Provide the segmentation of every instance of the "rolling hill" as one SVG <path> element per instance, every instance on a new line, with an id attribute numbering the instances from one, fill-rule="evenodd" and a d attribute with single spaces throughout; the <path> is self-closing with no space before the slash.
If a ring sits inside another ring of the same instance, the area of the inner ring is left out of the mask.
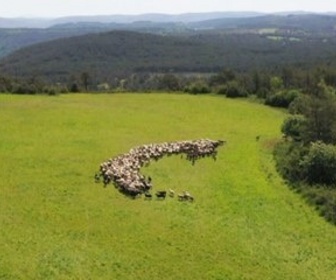
<path id="1" fill-rule="evenodd" d="M 162 23 L 163 22 L 182 22 L 186 23 L 190 22 L 194 22 L 219 18 L 239 18 L 254 17 L 264 15 L 263 13 L 253 12 L 211 12 L 207 13 L 195 13 L 173 14 L 165 14 L 153 13 L 134 15 L 107 15 L 85 16 L 71 16 L 55 18 L 12 18 L 0 17 L 0 28 L 46 28 L 61 24 L 72 23 L 112 23 L 127 24 L 129 23 L 146 21 Z"/>
<path id="2" fill-rule="evenodd" d="M 272 30 L 276 33 L 299 36 L 308 36 L 317 35 L 331 37 L 335 35 L 336 16 L 332 14 L 314 14 L 293 12 L 293 13 L 268 14 L 254 13 L 221 13 L 212 13 L 188 14 L 176 15 L 152 14 L 133 16 L 124 16 L 118 15 L 112 16 L 70 17 L 55 19 L 32 19 L 33 24 L 29 24 L 29 19 L 21 19 L 16 23 L 16 19 L 0 19 L 0 54 L 0 58 L 7 55 L 16 50 L 36 43 L 48 41 L 55 39 L 91 33 L 104 32 L 115 30 L 125 30 L 158 34 L 186 36 L 194 33 L 207 32 L 220 33 L 224 32 L 243 33 L 255 33 L 261 31 Z M 44 24 L 37 29 L 39 20 Z"/>
<path id="3" fill-rule="evenodd" d="M 234 29 L 257 29 L 274 28 L 292 33 L 301 32 L 304 34 L 329 34 L 329 36 L 334 35 L 336 32 L 335 25 L 336 27 L 336 16 L 319 14 L 307 14 L 287 14 L 267 15 L 249 18 L 242 18 L 238 19 L 234 18 L 221 18 L 189 23 L 188 26 L 195 29 L 225 29 L 229 28 Z"/>
<path id="4" fill-rule="evenodd" d="M 296 37 L 292 34 L 273 34 L 245 33 L 241 34 L 212 32 L 198 33 L 186 36 L 177 36 L 159 35 L 126 31 L 113 31 L 102 33 L 90 34 L 55 40 L 38 44 L 21 49 L 0 60 L 0 69 L 1 73 L 17 77 L 32 78 L 36 77 L 53 82 L 64 82 L 87 71 L 94 79 L 93 83 L 110 82 L 116 77 L 124 77 L 133 73 L 210 73 L 229 68 L 238 71 L 252 71 L 256 69 L 271 71 L 290 65 L 302 67 L 326 63 L 333 66 L 336 62 L 335 47 L 336 41 L 335 37 L 307 36 Z"/>

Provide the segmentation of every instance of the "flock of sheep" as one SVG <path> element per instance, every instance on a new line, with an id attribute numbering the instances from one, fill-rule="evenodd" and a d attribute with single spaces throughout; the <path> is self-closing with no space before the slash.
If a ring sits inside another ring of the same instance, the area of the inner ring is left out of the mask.
<path id="1" fill-rule="evenodd" d="M 151 198 L 152 196 L 150 192 L 152 186 L 150 177 L 147 178 L 140 173 L 141 167 L 149 165 L 152 160 L 156 161 L 165 156 L 185 154 L 187 159 L 194 164 L 196 160 L 204 157 L 211 156 L 216 160 L 217 148 L 225 143 L 221 140 L 199 139 L 201 140 L 191 140 L 175 142 L 166 142 L 158 144 L 150 144 L 132 148 L 129 152 L 110 159 L 100 164 L 100 170 L 95 176 L 96 183 L 102 179 L 104 183 L 104 186 L 112 182 L 119 191 L 132 197 L 135 197 L 142 194 L 145 194 L 145 198 Z M 179 200 L 184 200 L 193 201 L 193 197 L 187 192 L 178 195 Z M 158 191 L 155 195 L 159 198 L 165 198 L 167 193 L 166 191 Z M 170 189 L 168 195 L 174 196 L 174 191 Z"/>

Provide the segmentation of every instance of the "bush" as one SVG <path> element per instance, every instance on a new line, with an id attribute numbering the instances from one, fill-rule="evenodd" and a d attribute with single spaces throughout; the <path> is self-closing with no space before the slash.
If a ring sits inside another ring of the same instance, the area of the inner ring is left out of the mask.
<path id="1" fill-rule="evenodd" d="M 260 98 L 264 99 L 268 97 L 270 94 L 270 90 L 268 88 L 264 87 L 260 88 L 256 93 L 257 97 Z"/>
<path id="2" fill-rule="evenodd" d="M 77 83 L 73 83 L 70 87 L 70 92 L 72 93 L 76 93 L 80 92 L 80 89 Z"/>
<path id="3" fill-rule="evenodd" d="M 303 167 L 301 163 L 303 158 L 308 152 L 308 148 L 303 145 L 299 142 L 295 142 L 285 141 L 286 142 L 281 142 L 277 144 L 274 150 L 274 154 L 278 171 L 284 178 L 288 180 L 292 183 L 300 182 L 304 177 L 304 171 Z"/>
<path id="4" fill-rule="evenodd" d="M 0 93 L 7 93 L 8 92 L 7 88 L 1 85 L 0 86 Z"/>
<path id="5" fill-rule="evenodd" d="M 247 97 L 248 95 L 248 94 L 245 88 L 240 85 L 237 81 L 229 81 L 225 86 L 221 86 L 217 91 L 217 94 L 223 94 L 230 98 Z"/>
<path id="6" fill-rule="evenodd" d="M 308 95 L 300 94 L 299 96 L 292 101 L 288 107 L 288 112 L 291 114 L 299 114 L 303 115 L 306 113 L 310 98 Z"/>
<path id="7" fill-rule="evenodd" d="M 176 76 L 172 74 L 164 74 L 163 76 L 159 77 L 159 84 L 158 86 L 160 90 L 177 91 L 181 90 L 179 78 Z"/>
<path id="8" fill-rule="evenodd" d="M 33 84 L 21 83 L 17 83 L 13 85 L 11 92 L 17 94 L 36 94 L 38 91 L 37 87 Z"/>
<path id="9" fill-rule="evenodd" d="M 222 95 L 226 95 L 227 90 L 227 86 L 223 85 L 225 86 L 221 86 L 216 89 L 216 93 Z"/>
<path id="10" fill-rule="evenodd" d="M 49 96 L 56 96 L 57 94 L 57 90 L 54 88 L 50 88 L 47 93 L 48 93 Z"/>
<path id="11" fill-rule="evenodd" d="M 331 185 L 336 183 L 336 146 L 328 144 L 318 141 L 319 142 L 312 143 L 308 153 L 303 159 L 302 164 L 304 170 L 304 174 L 306 178 L 309 183 L 318 184 L 322 184 Z"/>
<path id="12" fill-rule="evenodd" d="M 298 142 L 285 141 L 278 144 L 274 150 L 274 153 L 278 170 L 285 179 L 289 180 L 291 186 L 305 198 L 310 204 L 314 206 L 319 213 L 328 221 L 336 225 L 336 199 L 335 184 L 336 158 L 336 147 L 331 145 L 327 145 L 320 142 L 311 144 L 310 149 Z M 304 180 L 307 180 L 309 184 L 305 183 Z"/>
<path id="13" fill-rule="evenodd" d="M 211 92 L 211 90 L 208 85 L 204 82 L 197 82 L 199 83 L 195 83 L 185 88 L 184 91 L 188 93 L 195 94 L 206 94 Z"/>
<path id="14" fill-rule="evenodd" d="M 320 214 L 322 216 L 328 221 L 336 225 L 336 195 L 335 191 L 331 189 L 324 186 L 303 186 L 302 189 L 302 194 L 307 200 L 309 204 L 313 205 Z"/>
<path id="15" fill-rule="evenodd" d="M 302 139 L 302 134 L 306 125 L 306 120 L 304 116 L 300 115 L 291 115 L 286 119 L 282 125 L 281 130 L 283 134 L 287 137 L 291 137 L 293 140 L 297 141 L 301 141 Z"/>
<path id="16" fill-rule="evenodd" d="M 293 101 L 298 97 L 300 93 L 298 91 L 294 90 L 291 90 L 287 91 L 280 91 L 274 94 L 267 97 L 264 104 L 275 107 L 279 107 L 288 108 Z"/>

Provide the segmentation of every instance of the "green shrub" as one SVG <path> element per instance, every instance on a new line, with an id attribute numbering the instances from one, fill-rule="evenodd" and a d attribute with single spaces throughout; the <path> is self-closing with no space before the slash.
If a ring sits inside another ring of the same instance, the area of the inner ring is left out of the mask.
<path id="1" fill-rule="evenodd" d="M 216 93 L 222 95 L 226 95 L 227 90 L 227 86 L 223 85 L 225 86 L 221 86 L 217 88 Z"/>
<path id="2" fill-rule="evenodd" d="M 70 92 L 72 93 L 76 93 L 80 92 L 80 88 L 77 83 L 73 83 L 70 87 Z"/>
<path id="3" fill-rule="evenodd" d="M 291 137 L 293 140 L 298 141 L 302 140 L 302 134 L 306 125 L 306 120 L 304 116 L 300 115 L 290 115 L 283 123 L 281 129 L 282 133 L 287 137 Z"/>
<path id="4" fill-rule="evenodd" d="M 274 94 L 267 97 L 264 104 L 275 107 L 279 107 L 288 108 L 293 101 L 298 97 L 300 93 L 298 91 L 294 90 L 291 90 L 287 91 L 281 91 L 277 92 Z"/>
<path id="5" fill-rule="evenodd" d="M 274 155 L 276 160 L 277 168 L 280 174 L 286 179 L 293 183 L 301 181 L 304 177 L 304 171 L 301 162 L 303 158 L 308 152 L 308 148 L 303 145 L 299 142 L 284 141 L 277 144 L 274 150 Z"/>
<path id="6" fill-rule="evenodd" d="M 336 183 L 336 146 L 328 144 L 318 141 L 319 142 L 312 143 L 310 148 L 308 154 L 303 157 L 302 165 L 304 170 L 304 174 L 306 178 L 309 183 L 318 184 L 324 184 L 331 185 Z"/>
<path id="7" fill-rule="evenodd" d="M 179 78 L 175 75 L 171 74 L 165 74 L 160 77 L 159 78 L 159 84 L 158 86 L 160 90 L 177 91 L 181 90 Z"/>
<path id="8" fill-rule="evenodd" d="M 211 90 L 209 86 L 204 82 L 199 82 L 192 84 L 184 89 L 185 92 L 193 94 L 206 94 L 211 92 Z"/>
<path id="9" fill-rule="evenodd" d="M 217 94 L 223 94 L 230 98 L 247 97 L 248 95 L 248 94 L 245 88 L 242 86 L 236 81 L 229 81 L 225 86 L 221 86 L 217 91 Z"/>
<path id="10" fill-rule="evenodd" d="M 302 193 L 303 195 L 307 200 L 309 204 L 313 205 L 320 214 L 322 216 L 328 221 L 334 224 L 336 224 L 336 195 L 335 191 L 331 189 L 324 186 L 303 186 L 302 188 L 303 192 Z"/>
<path id="11" fill-rule="evenodd" d="M 34 84 L 22 83 L 15 83 L 12 88 L 11 91 L 12 93 L 19 94 L 34 94 L 38 93 L 38 89 Z"/>
<path id="12" fill-rule="evenodd" d="M 270 90 L 268 88 L 264 87 L 260 88 L 256 93 L 257 97 L 260 98 L 264 99 L 268 97 L 267 96 L 271 95 L 270 94 Z"/>

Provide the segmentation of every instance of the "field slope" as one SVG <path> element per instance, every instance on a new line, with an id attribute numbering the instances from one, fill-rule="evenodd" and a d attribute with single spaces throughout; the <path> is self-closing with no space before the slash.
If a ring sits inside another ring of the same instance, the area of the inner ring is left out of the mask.
<path id="1" fill-rule="evenodd" d="M 286 187 L 275 171 L 270 148 L 279 136 L 279 128 L 284 117 L 282 112 L 249 102 L 216 97 L 160 94 L 137 94 L 87 95 L 65 95 L 54 97 L 0 95 L 0 279 L 305 279 L 336 279 L 336 229 L 321 218 L 299 197 Z M 228 143 L 220 149 L 217 161 L 202 159 L 193 166 L 187 161 L 178 157 L 166 158 L 144 169 L 143 173 L 152 177 L 155 191 L 171 188 L 178 192 L 187 190 L 195 196 L 195 203 L 185 203 L 169 197 L 164 201 L 125 198 L 111 186 L 107 188 L 93 182 L 93 176 L 102 161 L 140 144 L 201 138 L 224 139 Z"/>

